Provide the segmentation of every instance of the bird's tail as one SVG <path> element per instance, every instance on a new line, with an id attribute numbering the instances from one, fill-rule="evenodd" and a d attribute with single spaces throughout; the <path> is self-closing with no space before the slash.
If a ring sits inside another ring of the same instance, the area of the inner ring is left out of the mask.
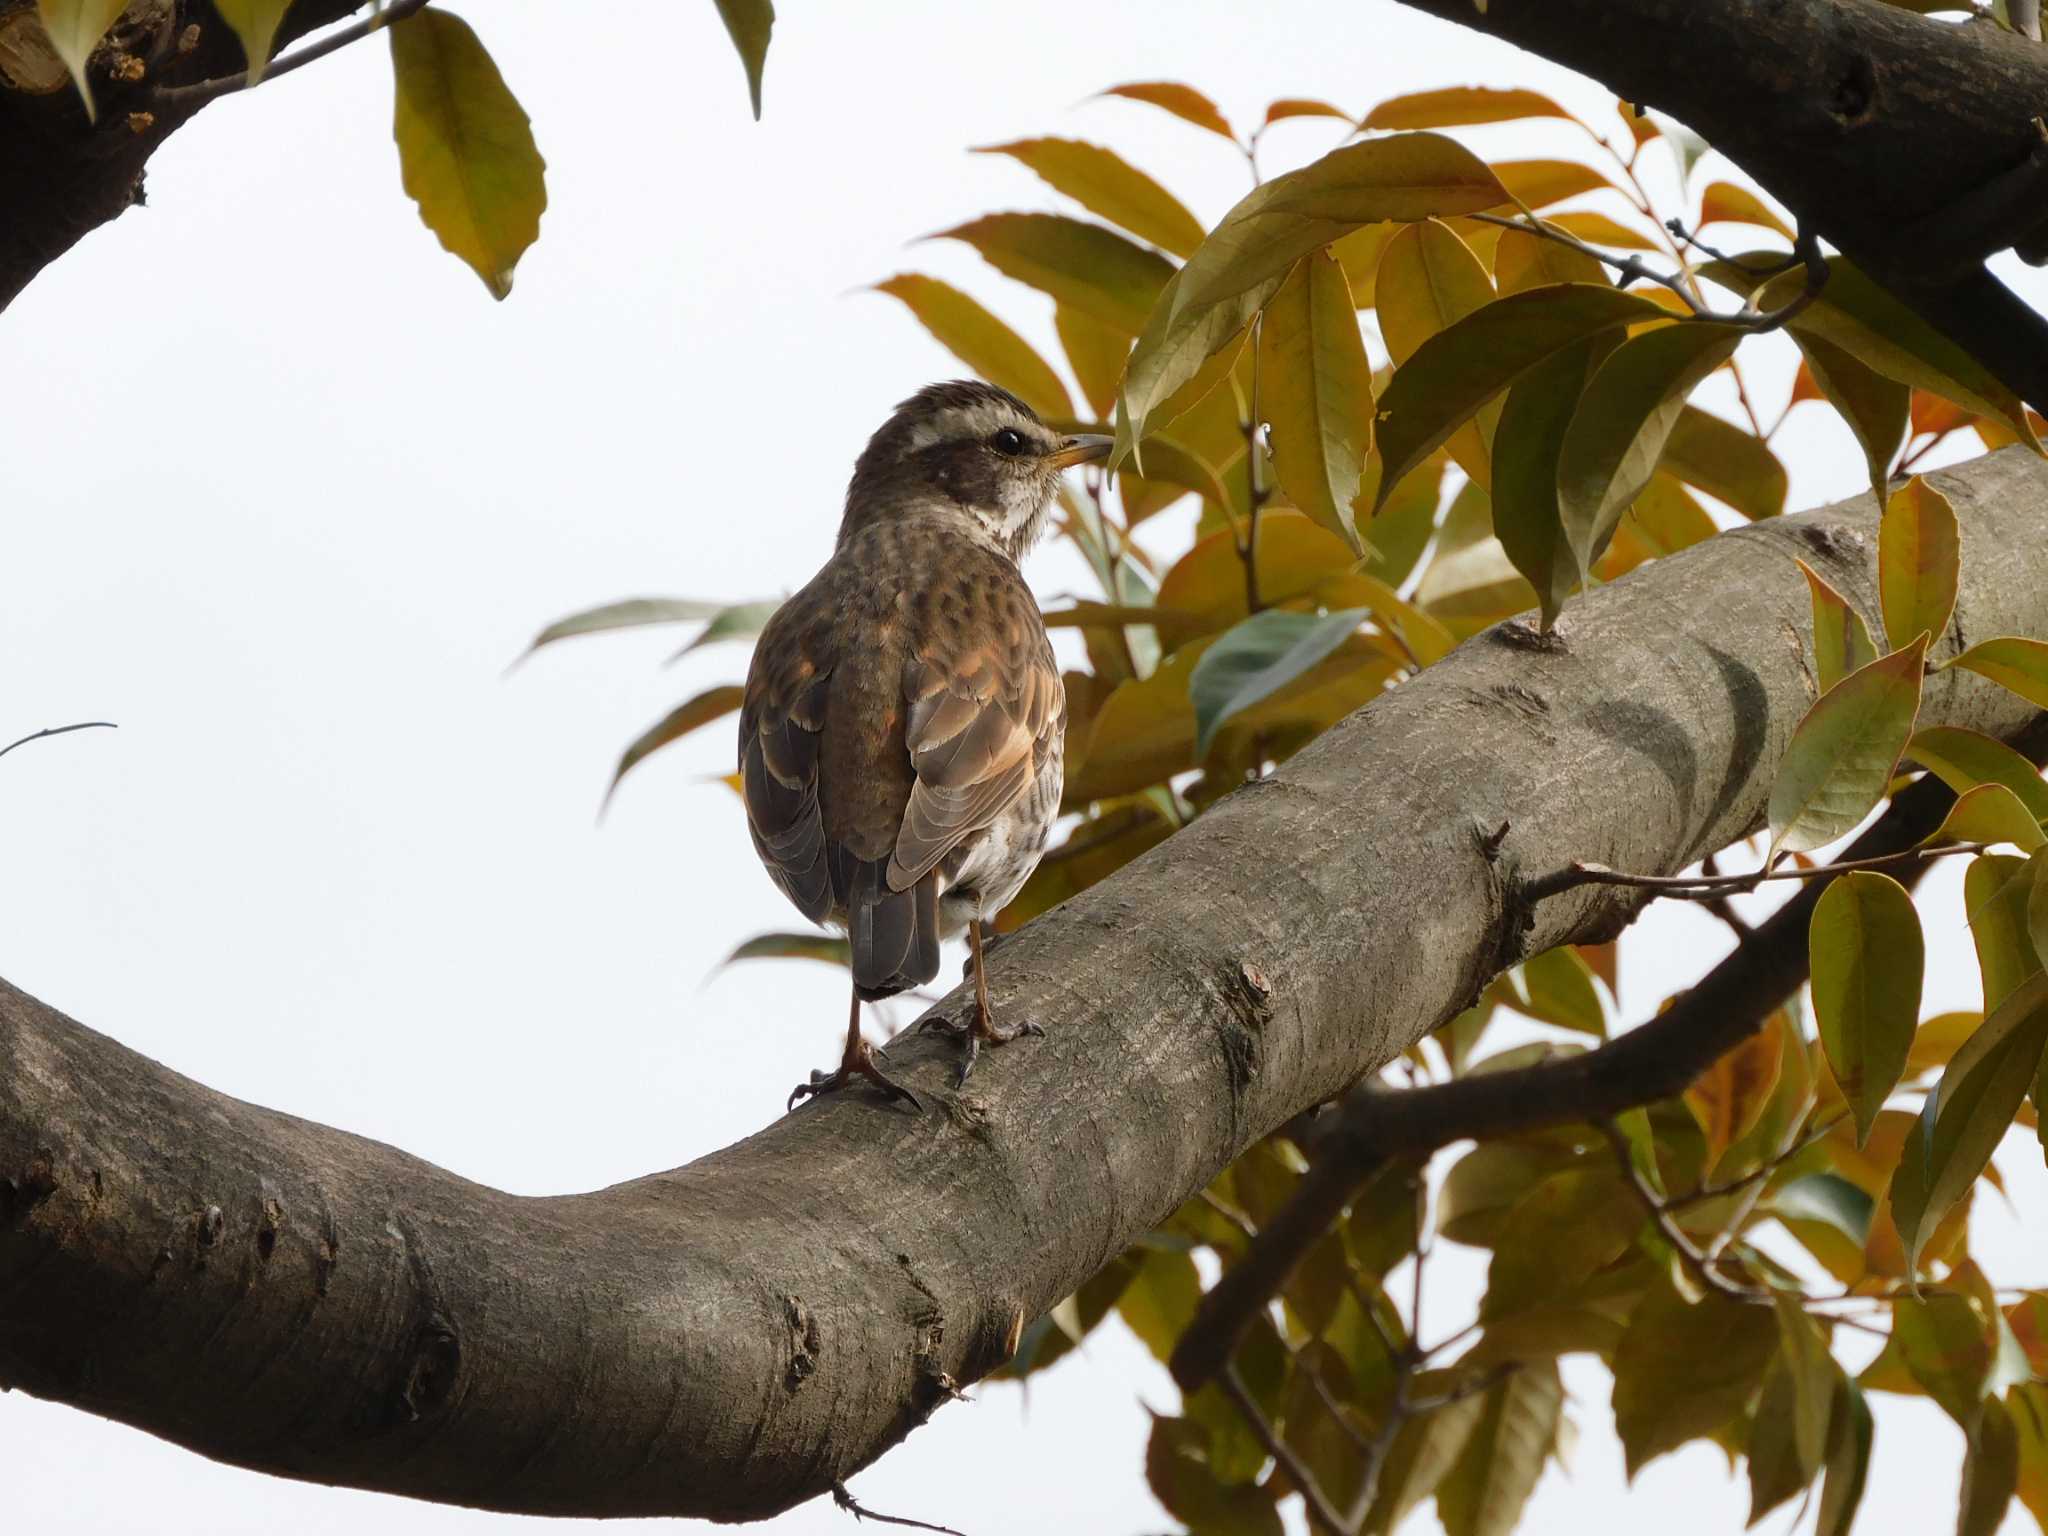
<path id="1" fill-rule="evenodd" d="M 938 871 L 929 871 L 907 890 L 891 890 L 886 878 L 887 858 L 874 861 L 852 860 L 845 898 L 854 985 L 862 999 L 873 1001 L 932 981 L 939 969 Z"/>

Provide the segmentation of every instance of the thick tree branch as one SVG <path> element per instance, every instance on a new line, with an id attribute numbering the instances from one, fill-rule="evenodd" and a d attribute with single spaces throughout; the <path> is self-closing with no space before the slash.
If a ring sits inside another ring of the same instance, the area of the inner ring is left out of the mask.
<path id="1" fill-rule="evenodd" d="M 2038 261 L 2048 220 L 2035 190 L 2048 169 L 2036 120 L 2048 99 L 2048 49 L 1992 25 L 1942 22 L 1875 0 L 1549 0 L 1478 7 L 1469 0 L 1402 0 L 1413 8 L 1492 34 L 1600 81 L 1626 100 L 1668 111 L 1702 134 L 1796 213 L 1801 229 L 1826 238 L 2038 408 L 2048 402 L 2048 322 L 1975 262 L 2011 245 Z M 1932 229 L 1957 231 L 1956 239 L 1929 241 Z"/>
<path id="2" fill-rule="evenodd" d="M 891 1049 L 892 1067 L 937 1106 L 921 1116 L 852 1092 L 784 1117 L 756 1136 L 681 1169 L 586 1195 L 524 1199 L 478 1186 L 378 1143 L 227 1099 L 0 985 L 0 1382 L 136 1424 L 221 1459 L 274 1472 L 510 1511 L 758 1517 L 830 1490 L 1009 1355 L 1019 1331 L 1285 1119 L 1331 1097 L 1451 1016 L 1523 952 L 1616 933 L 1641 893 L 1586 886 L 1528 908 L 1513 896 L 1517 880 L 1584 858 L 1642 871 L 1679 870 L 1756 826 L 1784 743 L 1812 697 L 1804 558 L 1866 610 L 1875 611 L 1874 520 L 1868 495 L 1823 511 L 1747 526 L 1662 560 L 1575 603 L 1551 645 L 1501 625 L 1387 694 L 1112 878 L 1020 930 L 991 959 L 996 1006 L 1045 1024 L 1047 1036 L 995 1054 L 963 1097 L 950 1093 L 951 1043 L 914 1037 Z M 2048 464 L 2013 450 L 1935 477 L 1964 526 L 1962 593 L 1938 656 L 1995 633 L 2048 633 Z M 1954 668 L 1928 677 L 1923 718 L 2013 736 L 2034 712 L 1988 681 Z"/>

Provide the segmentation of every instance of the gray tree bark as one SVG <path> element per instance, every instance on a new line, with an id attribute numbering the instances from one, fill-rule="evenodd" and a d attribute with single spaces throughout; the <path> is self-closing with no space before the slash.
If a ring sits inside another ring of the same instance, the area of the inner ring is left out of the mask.
<path id="1" fill-rule="evenodd" d="M 121 1419 L 218 1458 L 266 1471 L 496 1509 L 552 1514 L 761 1517 L 816 1495 L 875 1458 L 1008 1355 L 1020 1330 L 1266 1132 L 1394 1057 L 1525 952 L 1612 935 L 1633 912 L 1626 892 L 1588 886 L 1529 907 L 1517 884 L 1583 857 L 1633 871 L 1673 872 L 1756 827 L 1788 735 L 1814 695 L 1803 557 L 1874 615 L 1875 510 L 1869 498 L 1733 531 L 1575 602 L 1552 645 L 1516 622 L 1496 627 L 1359 713 L 1122 872 L 1026 927 L 991 958 L 997 1005 L 1048 1032 L 986 1058 L 966 1095 L 950 1091 L 951 1044 L 915 1037 L 892 1049 L 892 1067 L 931 1101 L 920 1115 L 853 1091 L 805 1108 L 690 1166 L 582 1196 L 523 1199 L 473 1184 L 390 1147 L 229 1099 L 139 1056 L 0 982 L 0 1383 Z M 2048 633 L 2048 466 L 2017 448 L 1936 476 L 1964 526 L 1962 594 L 1936 659 L 1993 634 Z M 1953 670 L 1928 677 L 1922 720 L 2014 735 L 2035 712 L 1986 680 Z"/>

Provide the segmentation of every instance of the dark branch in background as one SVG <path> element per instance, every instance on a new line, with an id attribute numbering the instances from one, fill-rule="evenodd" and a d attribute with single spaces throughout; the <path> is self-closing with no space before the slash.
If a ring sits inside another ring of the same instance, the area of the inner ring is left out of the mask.
<path id="1" fill-rule="evenodd" d="M 2010 245 L 2037 263 L 2048 254 L 2048 217 L 2040 195 L 2048 170 L 2038 118 L 2048 97 L 2048 49 L 1996 26 L 1947 24 L 1877 0 L 1832 0 L 1826 5 L 1786 5 L 1777 0 L 1557 0 L 1480 8 L 1468 0 L 1401 0 L 1413 8 L 1506 40 L 1600 81 L 1625 100 L 1666 111 L 1700 133 L 1796 214 L 1801 230 L 1825 238 L 2037 408 L 2048 404 L 2048 322 L 1975 262 Z"/>
<path id="2" fill-rule="evenodd" d="M 1929 774 L 1900 794 L 1839 864 L 1812 871 L 1804 887 L 1663 1014 L 1591 1052 L 1515 1070 L 1474 1075 L 1412 1089 L 1391 1089 L 1375 1081 L 1350 1094 L 1333 1126 L 1315 1136 L 1312 1165 L 1290 1203 L 1252 1240 L 1245 1255 L 1206 1296 L 1171 1359 L 1174 1377 L 1186 1392 L 1213 1378 L 1229 1359 L 1252 1316 L 1268 1303 L 1367 1181 L 1394 1156 L 1426 1154 L 1459 1140 L 1499 1136 L 1578 1122 L 1599 1122 L 1680 1093 L 1709 1065 L 1752 1034 L 1807 980 L 1807 928 L 1823 889 L 1843 870 L 1906 861 L 1897 876 L 1909 886 L 1926 868 L 1916 844 L 1939 827 L 1956 795 Z M 2015 744 L 2037 763 L 2048 756 L 2048 717 L 2039 717 Z M 1522 889 L 1540 898 L 1569 887 L 1539 880 Z"/>
<path id="3" fill-rule="evenodd" d="M 259 81 L 251 80 L 247 71 L 181 85 L 162 85 L 151 92 L 152 101 L 161 106 L 176 109 L 193 109 L 217 98 L 269 82 L 365 38 L 423 9 L 429 0 L 390 0 L 389 4 L 290 55 L 271 61 Z"/>
<path id="4" fill-rule="evenodd" d="M 0 748 L 0 757 L 30 742 L 90 728 L 118 728 L 113 721 L 87 721 L 59 727 L 43 729 L 20 738 Z"/>

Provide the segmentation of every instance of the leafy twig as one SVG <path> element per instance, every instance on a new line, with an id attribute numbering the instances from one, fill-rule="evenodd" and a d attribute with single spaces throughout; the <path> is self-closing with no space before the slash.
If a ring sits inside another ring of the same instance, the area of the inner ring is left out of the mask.
<path id="1" fill-rule="evenodd" d="M 1334 1506 L 1312 1472 L 1278 1434 L 1246 1387 L 1234 1364 L 1228 1364 L 1221 1373 L 1220 1382 L 1225 1393 L 1236 1406 L 1255 1436 L 1286 1473 L 1290 1481 L 1302 1494 L 1312 1522 L 1332 1536 L 1352 1536 L 1351 1528 Z"/>
<path id="2" fill-rule="evenodd" d="M 1715 1257 L 1700 1249 L 1676 1222 L 1669 1207 L 1649 1184 L 1635 1165 L 1626 1137 L 1610 1119 L 1602 1123 L 1602 1128 L 1614 1150 L 1624 1176 L 1662 1235 L 1703 1285 L 1732 1299 L 1747 1302 L 1768 1301 L 1770 1294 L 1760 1288 L 1743 1285 L 1722 1275 L 1715 1266 Z"/>
<path id="3" fill-rule="evenodd" d="M 1595 246 L 1564 230 L 1541 221 L 1481 213 L 1469 215 L 1474 220 L 1528 233 L 1565 246 L 1613 268 L 1627 281 L 1648 281 L 1665 287 L 1678 296 L 1696 316 L 1708 317 L 1706 306 L 1676 276 L 1649 267 L 1639 256 L 1620 256 Z"/>
<path id="4" fill-rule="evenodd" d="M 257 80 L 252 80 L 248 71 L 177 86 L 158 87 L 152 94 L 157 105 L 168 108 L 194 109 L 224 95 L 236 93 L 258 83 L 267 82 L 369 36 L 422 10 L 429 0 L 390 0 L 389 4 L 286 57 L 272 61 Z"/>

